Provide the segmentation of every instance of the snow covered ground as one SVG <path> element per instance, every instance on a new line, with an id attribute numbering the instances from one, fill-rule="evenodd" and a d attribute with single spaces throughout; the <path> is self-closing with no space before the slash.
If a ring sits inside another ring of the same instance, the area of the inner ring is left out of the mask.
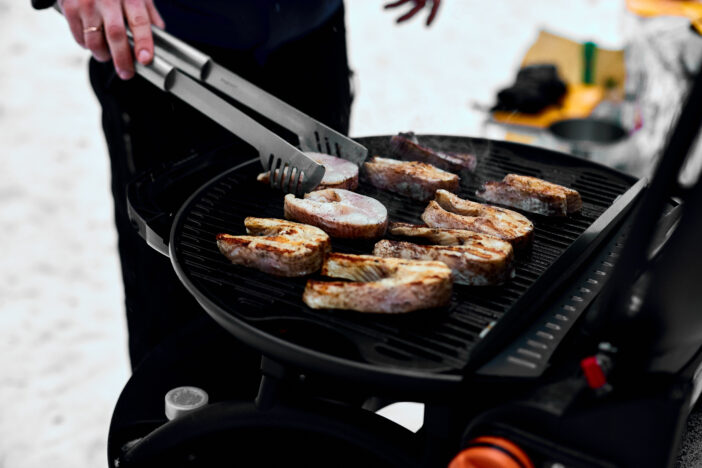
<path id="1" fill-rule="evenodd" d="M 87 82 L 87 53 L 73 43 L 63 20 L 55 12 L 33 12 L 28 1 L 0 0 L 0 243 L 0 468 L 69 467 L 103 467 L 106 460 L 106 436 L 112 408 L 129 375 L 120 278 L 112 216 L 107 158 L 99 127 L 99 109 Z M 425 28 L 423 19 L 395 27 L 394 19 L 401 14 L 382 11 L 382 1 L 347 1 L 347 22 L 351 65 L 356 75 L 356 96 L 351 135 L 389 134 L 410 129 L 424 133 L 479 135 L 483 116 L 472 103 L 491 104 L 496 90 L 512 81 L 518 63 L 540 27 L 610 47 L 621 46 L 622 2 L 608 0 L 522 1 L 445 0 L 433 27 Z"/>
<path id="2" fill-rule="evenodd" d="M 0 159 L 0 399 L 4 402 L 0 409 L 0 467 L 103 467 L 106 459 L 106 435 L 113 404 L 129 374 L 119 269 L 116 254 L 116 236 L 113 226 L 106 153 L 99 131 L 98 104 L 88 91 L 86 53 L 72 42 L 60 17 L 54 12 L 37 13 L 29 8 L 29 2 L 0 1 L 0 141 L 3 149 Z"/>

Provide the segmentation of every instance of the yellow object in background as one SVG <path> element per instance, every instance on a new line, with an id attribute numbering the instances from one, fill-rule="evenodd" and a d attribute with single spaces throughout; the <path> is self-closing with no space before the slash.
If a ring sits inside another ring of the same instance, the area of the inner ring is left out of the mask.
<path id="1" fill-rule="evenodd" d="M 693 26 L 698 33 L 702 35 L 702 16 L 699 17 L 695 19 L 691 22 Z"/>
<path id="2" fill-rule="evenodd" d="M 504 140 L 518 143 L 527 144 L 532 144 L 536 141 L 536 137 L 534 135 L 530 135 L 522 133 L 514 132 L 507 132 L 504 137 Z"/>
<path id="3" fill-rule="evenodd" d="M 583 44 L 561 36 L 544 31 L 540 31 L 536 41 L 525 54 L 521 64 L 522 68 L 529 65 L 546 63 L 555 65 L 561 78 L 569 85 L 583 82 L 583 77 L 585 73 L 585 63 L 583 55 Z M 623 50 L 611 50 L 597 47 L 592 65 L 593 80 L 592 84 L 607 88 L 612 87 L 623 91 L 626 75 Z"/>
<path id="4" fill-rule="evenodd" d="M 605 94 L 605 90 L 603 86 L 597 85 L 587 85 L 580 83 L 568 84 L 567 90 L 562 102 L 561 106 L 549 106 L 541 112 L 537 114 L 527 114 L 515 112 L 497 111 L 493 112 L 493 118 L 500 123 L 514 125 L 521 125 L 540 128 L 546 128 L 553 122 L 564 119 L 587 117 L 602 100 Z"/>
<path id="5" fill-rule="evenodd" d="M 643 16 L 681 16 L 689 18 L 693 26 L 702 35 L 702 3 L 695 1 L 665 0 L 627 0 L 627 8 L 634 13 Z"/>
<path id="6" fill-rule="evenodd" d="M 539 64 L 553 64 L 557 69 L 559 77 L 567 84 L 567 91 L 560 105 L 549 106 L 538 114 L 529 114 L 505 111 L 494 111 L 491 116 L 497 123 L 526 126 L 536 128 L 545 128 L 557 120 L 587 117 L 607 95 L 622 95 L 626 77 L 623 51 L 598 48 L 594 44 L 590 43 L 592 53 L 589 70 L 584 59 L 584 44 L 541 30 L 537 39 L 524 56 L 520 67 Z M 591 84 L 583 83 L 585 75 L 589 78 Z"/>

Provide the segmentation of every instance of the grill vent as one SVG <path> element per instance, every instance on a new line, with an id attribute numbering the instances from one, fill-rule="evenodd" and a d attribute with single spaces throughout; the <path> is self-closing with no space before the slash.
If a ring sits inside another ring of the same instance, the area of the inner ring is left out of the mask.
<path id="1" fill-rule="evenodd" d="M 520 339 L 513 343 L 499 355 L 479 370 L 479 374 L 490 375 L 532 377 L 539 376 L 546 367 L 558 343 L 570 329 L 581 314 L 592 302 L 604 286 L 606 279 L 610 275 L 623 243 L 628 234 L 628 229 L 622 229 L 618 236 L 613 238 L 593 262 L 591 267 L 574 279 L 573 284 L 562 296 L 566 299 L 554 303 L 543 315 L 541 319 L 522 334 Z"/>

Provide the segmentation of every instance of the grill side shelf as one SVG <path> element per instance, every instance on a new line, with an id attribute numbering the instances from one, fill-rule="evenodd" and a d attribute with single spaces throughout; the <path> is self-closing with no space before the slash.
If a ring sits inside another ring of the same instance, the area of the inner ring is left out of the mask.
<path id="1" fill-rule="evenodd" d="M 166 257 L 169 256 L 168 248 L 169 236 L 174 218 L 174 214 L 188 197 L 196 191 L 201 185 L 238 163 L 235 155 L 239 156 L 249 151 L 247 147 L 239 144 L 231 144 L 199 154 L 192 154 L 173 162 L 169 162 L 142 172 L 132 179 L 127 186 L 126 194 L 128 215 L 132 224 L 147 244 Z"/>
<path id="2" fill-rule="evenodd" d="M 477 345 L 474 349 L 467 369 L 473 370 L 504 348 L 506 343 L 515 338 L 521 330 L 531 322 L 558 290 L 589 258 L 629 211 L 647 184 L 646 179 L 641 179 L 618 199 L 586 230 L 514 304 L 508 312 L 509 318 L 505 317 L 496 323 Z M 548 319 L 538 322 L 530 329 L 539 340 L 534 341 L 541 344 L 548 343 L 547 348 L 537 352 L 538 344 L 528 344 L 525 348 L 519 340 L 501 354 L 510 364 L 522 368 L 522 375 L 540 375 L 546 362 L 535 364 L 534 359 L 548 358 L 579 314 L 584 308 L 556 310 L 551 321 L 548 312 L 544 315 Z M 492 362 L 480 368 L 479 372 L 491 375 L 512 375 L 498 373 Z M 586 298 L 576 293 L 565 297 L 576 298 L 575 302 L 583 306 Z M 604 270 L 595 268 L 595 277 L 606 274 Z M 596 294 L 590 294 L 587 299 L 592 300 Z"/>

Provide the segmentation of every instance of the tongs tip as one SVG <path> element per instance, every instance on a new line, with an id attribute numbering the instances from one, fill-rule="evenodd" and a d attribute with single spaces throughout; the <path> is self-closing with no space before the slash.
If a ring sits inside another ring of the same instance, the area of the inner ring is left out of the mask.
<path id="1" fill-rule="evenodd" d="M 287 158 L 277 157 L 271 154 L 268 159 L 268 165 L 270 184 L 272 188 L 279 189 L 287 193 L 292 193 L 297 196 L 301 196 L 315 189 L 322 181 L 325 171 L 325 167 L 317 163 L 306 156 L 302 152 L 302 156 L 306 159 L 305 164 L 300 167 L 287 162 Z"/>

